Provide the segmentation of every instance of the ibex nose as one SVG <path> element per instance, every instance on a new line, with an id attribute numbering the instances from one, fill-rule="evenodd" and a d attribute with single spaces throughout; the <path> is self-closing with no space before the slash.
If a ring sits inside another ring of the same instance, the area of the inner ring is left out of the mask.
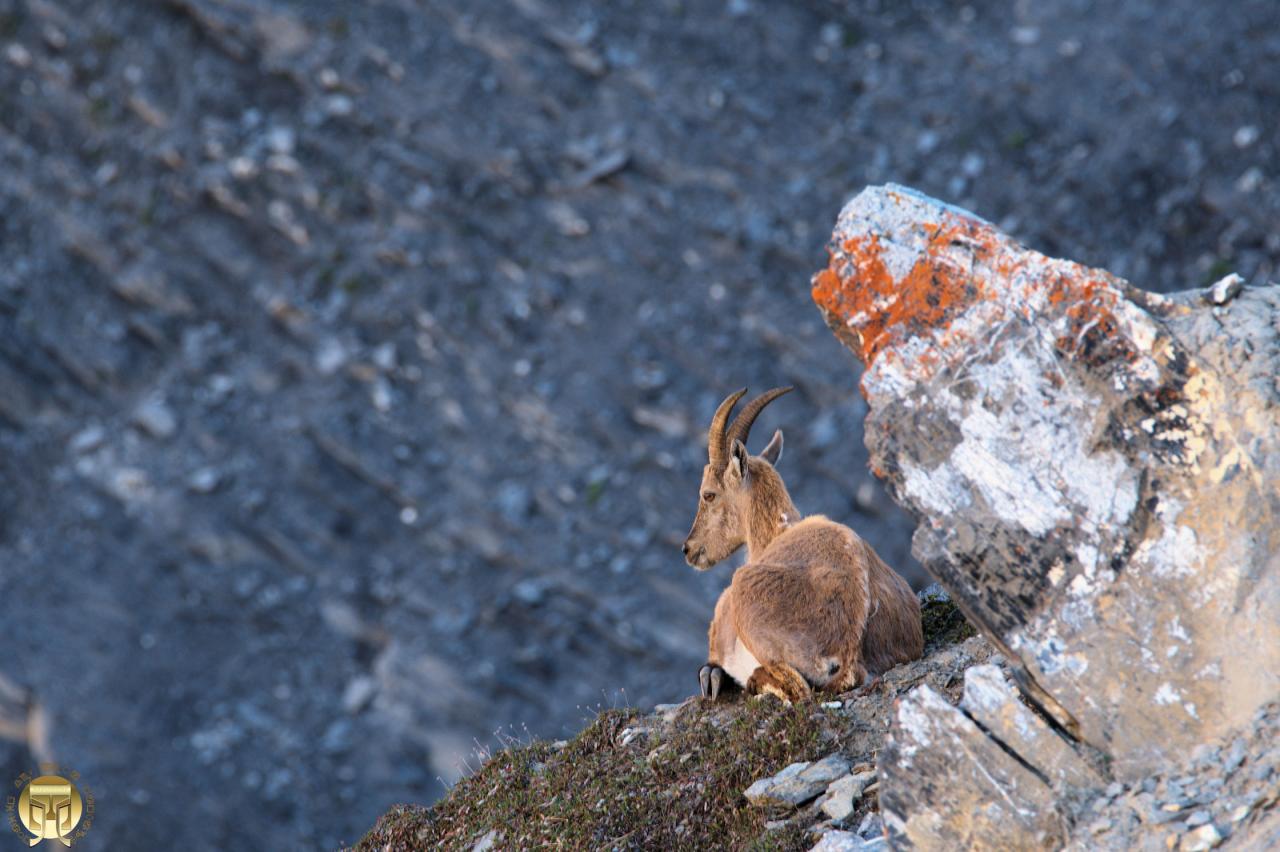
<path id="1" fill-rule="evenodd" d="M 687 541 L 682 545 L 682 554 L 687 557 L 690 551 L 690 547 Z"/>

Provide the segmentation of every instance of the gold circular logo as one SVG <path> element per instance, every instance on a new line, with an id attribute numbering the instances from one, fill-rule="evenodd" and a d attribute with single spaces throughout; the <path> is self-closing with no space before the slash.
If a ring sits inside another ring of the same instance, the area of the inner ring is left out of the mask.
<path id="1" fill-rule="evenodd" d="M 57 775 L 45 775 L 31 779 L 23 788 L 17 802 L 18 816 L 24 827 L 34 836 L 27 839 L 32 846 L 42 840 L 56 840 L 67 846 L 71 846 L 71 833 L 81 820 L 83 809 L 80 791 L 68 779 Z"/>

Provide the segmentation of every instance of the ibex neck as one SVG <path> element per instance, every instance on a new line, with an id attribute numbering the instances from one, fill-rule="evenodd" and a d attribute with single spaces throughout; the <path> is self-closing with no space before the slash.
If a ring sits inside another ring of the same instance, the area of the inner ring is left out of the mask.
<path id="1" fill-rule="evenodd" d="M 772 499 L 759 499 L 752 507 L 752 514 L 747 537 L 748 561 L 753 560 L 767 548 L 784 530 L 798 522 L 803 517 L 783 489 L 779 494 L 772 495 Z"/>

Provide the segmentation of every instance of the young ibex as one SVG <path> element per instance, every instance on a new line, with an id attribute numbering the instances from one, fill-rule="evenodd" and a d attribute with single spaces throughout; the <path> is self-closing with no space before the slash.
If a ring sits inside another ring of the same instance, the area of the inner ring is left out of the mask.
<path id="1" fill-rule="evenodd" d="M 726 421 L 746 389 L 727 397 L 714 414 L 708 436 L 709 463 L 704 470 L 696 518 L 682 549 L 690 566 L 704 571 L 746 545 L 749 556 L 718 601 L 709 632 L 709 659 L 699 672 L 702 695 L 714 699 L 735 684 L 754 694 L 771 693 L 792 702 L 818 689 L 844 692 L 900 663 L 919 658 L 924 648 L 919 603 L 907 583 L 849 528 L 819 515 L 801 517 L 774 467 L 782 454 L 783 438 L 779 429 L 759 456 L 749 456 L 745 445 L 753 422 L 767 404 L 792 388 L 772 389 L 749 403 L 726 430 Z"/>

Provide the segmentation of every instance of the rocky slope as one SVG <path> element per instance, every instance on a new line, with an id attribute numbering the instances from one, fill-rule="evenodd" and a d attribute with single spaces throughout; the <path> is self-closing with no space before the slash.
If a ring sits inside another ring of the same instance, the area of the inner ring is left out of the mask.
<path id="1" fill-rule="evenodd" d="M 652 710 L 610 710 L 598 716 L 572 741 L 517 743 L 493 755 L 434 807 L 400 806 L 385 815 L 356 848 L 361 852 L 439 849 L 641 849 L 722 848 L 805 849 L 833 831 L 832 840 L 883 843 L 877 803 L 876 761 L 896 699 L 925 683 L 952 701 L 959 697 L 965 670 L 978 663 L 1000 663 L 988 642 L 977 636 L 940 589 L 925 592 L 926 654 L 923 659 L 888 672 L 879 687 L 785 706 L 772 697 L 712 703 L 696 697 Z"/>

